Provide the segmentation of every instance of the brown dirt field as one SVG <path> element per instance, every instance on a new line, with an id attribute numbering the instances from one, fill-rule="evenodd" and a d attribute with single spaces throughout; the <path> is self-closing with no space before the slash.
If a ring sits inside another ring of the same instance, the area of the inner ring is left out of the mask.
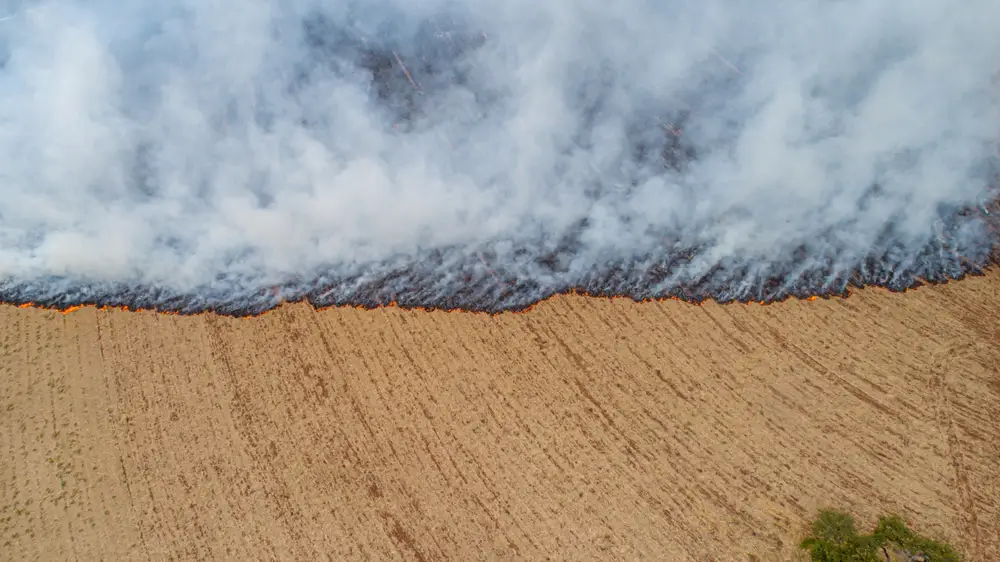
<path id="1" fill-rule="evenodd" d="M 261 318 L 181 317 L 86 308 L 71 314 L 0 306 L 0 558 L 7 560 L 382 559 L 430 560 L 525 559 L 792 560 L 807 522 L 822 505 L 851 509 L 867 527 L 883 511 L 900 512 L 916 529 L 954 542 L 973 561 L 1000 560 L 1000 274 L 996 271 L 988 276 L 900 295 L 872 289 L 841 299 L 762 306 L 634 302 L 569 296 L 553 298 L 528 313 L 491 316 L 454 312 L 326 310 L 291 304 Z"/>

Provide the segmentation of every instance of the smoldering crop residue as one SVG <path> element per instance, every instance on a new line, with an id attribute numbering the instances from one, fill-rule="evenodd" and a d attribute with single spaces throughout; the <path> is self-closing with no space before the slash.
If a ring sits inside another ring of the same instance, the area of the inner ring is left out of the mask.
<path id="1" fill-rule="evenodd" d="M 316 304 L 387 304 L 499 311 L 522 308 L 552 294 L 574 289 L 602 295 L 755 301 L 842 292 L 851 284 L 877 284 L 896 289 L 978 273 L 995 259 L 1000 235 L 995 204 L 1000 110 L 1000 7 L 989 0 L 969 0 L 960 11 L 942 0 L 904 4 L 900 0 L 652 2 L 429 0 L 330 1 L 308 0 L 197 1 L 24 0 L 0 3 L 0 292 L 3 300 L 63 306 L 90 303 L 240 314 L 264 311 L 283 299 L 305 298 Z"/>

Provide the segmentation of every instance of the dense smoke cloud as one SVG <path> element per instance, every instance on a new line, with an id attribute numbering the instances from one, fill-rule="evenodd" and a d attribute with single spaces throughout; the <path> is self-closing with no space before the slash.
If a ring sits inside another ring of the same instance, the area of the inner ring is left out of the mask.
<path id="1" fill-rule="evenodd" d="M 517 306 L 570 286 L 642 296 L 688 290 L 723 298 L 759 299 L 802 290 L 841 290 L 852 275 L 905 285 L 919 277 L 954 276 L 984 263 L 996 236 L 987 215 L 1000 135 L 1000 8 L 994 0 L 903 2 L 899 0 L 652 1 L 316 0 L 24 1 L 0 2 L 0 281 L 7 298 L 65 301 L 119 298 L 181 299 L 188 308 L 262 306 L 280 284 L 288 297 L 310 294 L 323 302 L 375 299 L 434 305 Z"/>

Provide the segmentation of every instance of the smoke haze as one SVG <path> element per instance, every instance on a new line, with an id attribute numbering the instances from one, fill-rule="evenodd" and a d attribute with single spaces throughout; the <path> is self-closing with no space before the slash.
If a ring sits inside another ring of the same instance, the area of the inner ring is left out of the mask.
<path id="1" fill-rule="evenodd" d="M 994 198 L 1000 124 L 1000 4 L 993 0 L 903 2 L 899 0 L 496 1 L 476 0 L 262 0 L 8 1 L 0 3 L 0 288 L 7 299 L 168 303 L 184 309 L 266 307 L 276 293 L 323 302 L 385 301 L 487 308 L 517 307 L 570 287 L 639 297 L 674 294 L 760 300 L 791 293 L 842 290 L 851 278 L 905 287 L 920 278 L 954 277 L 985 264 L 998 235 L 987 206 Z"/>

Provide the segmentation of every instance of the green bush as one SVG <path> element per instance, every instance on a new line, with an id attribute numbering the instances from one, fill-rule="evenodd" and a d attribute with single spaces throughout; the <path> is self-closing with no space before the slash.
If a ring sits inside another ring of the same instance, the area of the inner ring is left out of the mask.
<path id="1" fill-rule="evenodd" d="M 811 526 L 811 535 L 801 543 L 801 547 L 809 552 L 813 562 L 961 562 L 961 557 L 948 545 L 922 537 L 911 531 L 899 516 L 881 517 L 874 532 L 869 535 L 859 535 L 853 517 L 846 513 L 830 510 L 822 510 Z"/>

